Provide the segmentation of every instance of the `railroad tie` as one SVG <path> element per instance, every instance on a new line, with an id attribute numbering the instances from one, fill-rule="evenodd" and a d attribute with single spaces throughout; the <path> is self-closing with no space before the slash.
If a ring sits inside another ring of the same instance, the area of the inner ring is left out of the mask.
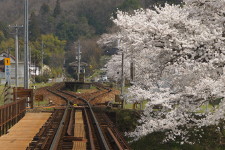
<path id="1" fill-rule="evenodd" d="M 73 142 L 73 150 L 86 150 L 86 144 L 87 140 L 85 136 L 85 131 L 82 112 L 81 110 L 76 110 L 75 115 L 75 122 L 74 133 L 74 137 L 78 139 L 83 139 L 78 141 L 79 140 L 77 140 Z"/>

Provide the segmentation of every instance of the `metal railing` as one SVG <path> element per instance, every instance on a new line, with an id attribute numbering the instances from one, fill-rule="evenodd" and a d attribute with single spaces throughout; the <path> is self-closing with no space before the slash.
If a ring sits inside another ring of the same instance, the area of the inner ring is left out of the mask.
<path id="1" fill-rule="evenodd" d="M 22 118 L 24 117 L 26 110 L 26 100 L 24 99 L 20 100 L 18 100 L 14 102 L 1 106 L 0 107 L 0 136 L 7 133 L 10 128 L 15 124 Z"/>

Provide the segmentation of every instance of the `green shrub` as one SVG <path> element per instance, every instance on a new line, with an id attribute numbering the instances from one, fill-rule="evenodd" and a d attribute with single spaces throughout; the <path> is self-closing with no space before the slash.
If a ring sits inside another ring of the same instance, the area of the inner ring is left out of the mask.
<path id="1" fill-rule="evenodd" d="M 40 75 L 35 77 L 35 82 L 38 83 L 44 82 L 44 83 L 48 82 L 49 78 L 49 76 L 47 75 Z"/>

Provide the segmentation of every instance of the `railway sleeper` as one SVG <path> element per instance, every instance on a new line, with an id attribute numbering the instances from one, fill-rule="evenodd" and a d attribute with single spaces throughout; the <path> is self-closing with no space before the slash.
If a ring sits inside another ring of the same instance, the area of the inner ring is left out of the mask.
<path id="1" fill-rule="evenodd" d="M 27 150 L 41 149 L 48 150 L 50 148 L 51 144 L 51 143 L 59 125 L 58 121 L 59 122 L 60 122 L 62 118 L 64 110 L 55 110 L 53 114 L 49 118 L 36 135 L 33 139 L 32 141 L 27 148 Z"/>
<path id="2" fill-rule="evenodd" d="M 89 130 L 88 131 L 91 136 L 92 134 L 92 137 L 89 137 L 89 139 L 87 145 L 91 146 L 89 145 L 91 144 L 90 140 L 93 141 L 95 149 L 103 149 L 101 148 L 106 147 L 106 149 L 108 149 L 103 137 L 102 133 L 100 131 L 96 132 L 97 130 L 101 130 L 100 129 L 97 122 L 90 105 L 86 100 L 80 97 L 79 100 L 86 101 L 88 105 L 91 108 L 87 109 L 86 116 L 88 117 L 84 120 L 86 120 L 86 123 L 85 127 L 86 129 L 88 125 Z M 65 138 L 61 138 L 59 145 L 61 145 L 60 149 L 61 148 L 67 148 L 67 145 L 69 148 L 69 145 L 73 142 L 67 141 L 69 140 Z M 102 125 L 106 126 L 103 128 L 107 128 L 108 123 L 109 124 L 111 124 L 106 121 L 107 120 L 101 119 Z M 63 95 L 65 94 L 60 94 L 61 91 L 57 91 L 58 92 L 53 92 L 59 96 L 64 97 L 66 99 L 66 97 L 68 98 L 68 96 L 64 96 Z M 52 90 L 56 91 L 56 87 L 57 89 L 61 88 L 63 86 L 55 86 Z M 70 128 L 68 131 L 67 129 L 67 134 L 70 134 L 71 132 Z M 108 133 L 103 136 L 108 135 L 111 133 Z M 102 95 L 106 92 L 99 94 Z M 105 133 L 108 130 L 104 130 Z M 70 127 L 71 128 L 72 128 L 71 124 Z M 65 134 L 61 134 L 64 135 L 65 137 Z M 69 100 L 65 100 L 68 101 L 70 101 Z M 102 118 L 101 116 L 100 118 Z M 56 118 L 55 120 L 57 120 Z M 74 138 L 76 138 L 75 136 Z M 78 136 L 77 138 L 79 138 Z M 113 142 L 112 140 L 111 142 Z M 91 123 L 88 123 L 89 122 Z"/>
<path id="3" fill-rule="evenodd" d="M 110 143 L 111 146 L 113 150 L 123 150 L 123 149 L 120 142 L 119 142 L 117 138 L 109 127 L 106 127 L 105 130 L 107 134 L 106 134 Z"/>
<path id="4" fill-rule="evenodd" d="M 69 136 L 64 136 L 64 140 L 67 141 L 87 141 L 87 139 L 83 137 L 79 137 Z"/>
<path id="5" fill-rule="evenodd" d="M 101 126 L 102 130 L 104 130 L 104 133 L 107 138 L 109 143 L 111 147 L 111 149 L 115 150 L 126 149 L 131 149 L 128 146 L 127 142 L 125 141 L 123 137 L 120 133 L 116 128 L 113 123 L 105 113 L 101 113 L 97 112 L 95 113 Z"/>
<path id="6" fill-rule="evenodd" d="M 49 137 L 50 138 L 48 135 L 43 143 L 42 142 L 41 149 L 44 149 L 49 141 Z"/>

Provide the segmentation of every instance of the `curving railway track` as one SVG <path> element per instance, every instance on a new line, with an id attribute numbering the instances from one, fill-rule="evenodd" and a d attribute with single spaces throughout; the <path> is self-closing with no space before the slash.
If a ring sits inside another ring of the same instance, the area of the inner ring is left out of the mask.
<path id="1" fill-rule="evenodd" d="M 89 94 L 78 95 L 73 92 L 63 90 L 65 86 L 63 83 L 60 83 L 46 89 L 53 94 L 65 100 L 65 102 L 68 104 L 59 109 L 56 109 L 52 115 L 36 136 L 34 138 L 27 149 L 28 150 L 34 149 L 36 150 L 40 149 L 47 150 L 65 150 L 78 149 L 109 150 L 115 150 L 130 149 L 128 145 L 121 134 L 117 130 L 113 124 L 110 120 L 106 115 L 102 113 L 98 113 L 94 112 L 90 103 L 92 101 L 96 98 L 112 91 L 110 89 L 98 84 L 94 84 L 98 89 L 98 91 L 93 93 Z M 74 104 L 79 105 L 74 107 Z"/>

